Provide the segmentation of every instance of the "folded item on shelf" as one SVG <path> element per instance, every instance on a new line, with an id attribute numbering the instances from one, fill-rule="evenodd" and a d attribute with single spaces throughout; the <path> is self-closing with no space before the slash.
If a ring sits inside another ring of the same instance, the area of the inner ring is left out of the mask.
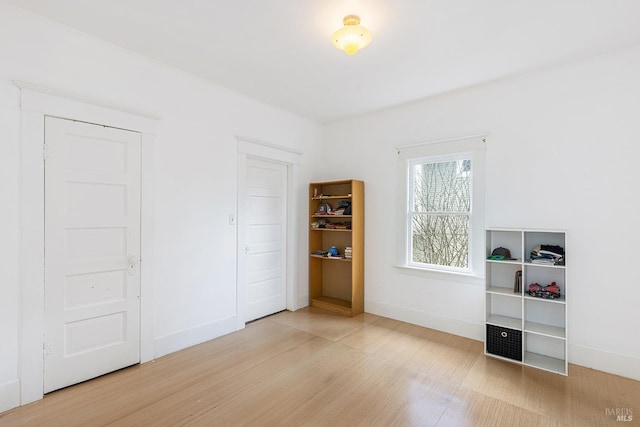
<path id="1" fill-rule="evenodd" d="M 536 297 L 548 299 L 555 299 L 561 296 L 560 289 L 555 281 L 550 284 L 546 286 L 539 285 L 538 283 L 531 283 L 527 292 L 530 295 Z"/>

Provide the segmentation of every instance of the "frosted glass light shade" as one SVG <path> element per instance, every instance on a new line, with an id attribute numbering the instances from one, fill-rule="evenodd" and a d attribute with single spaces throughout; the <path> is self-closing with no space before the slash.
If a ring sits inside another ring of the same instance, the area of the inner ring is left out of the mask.
<path id="1" fill-rule="evenodd" d="M 371 31 L 360 25 L 360 18 L 356 15 L 347 15 L 343 20 L 344 26 L 333 33 L 332 42 L 335 47 L 344 51 L 349 55 L 354 55 L 358 50 L 367 46 L 371 41 Z"/>

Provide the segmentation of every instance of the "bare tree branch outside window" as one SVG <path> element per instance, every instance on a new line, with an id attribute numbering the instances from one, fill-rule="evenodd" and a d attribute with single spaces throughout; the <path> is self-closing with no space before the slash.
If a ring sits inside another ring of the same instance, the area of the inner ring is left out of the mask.
<path id="1" fill-rule="evenodd" d="M 425 163 L 413 165 L 412 175 L 413 205 L 410 209 L 412 262 L 460 268 L 469 268 L 469 228 L 471 208 L 471 159 L 449 161 Z"/>

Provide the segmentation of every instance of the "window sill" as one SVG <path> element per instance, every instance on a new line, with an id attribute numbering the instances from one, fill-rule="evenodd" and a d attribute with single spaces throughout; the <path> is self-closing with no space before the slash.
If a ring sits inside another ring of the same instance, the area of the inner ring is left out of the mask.
<path id="1" fill-rule="evenodd" d="M 400 270 L 404 273 L 409 274 L 414 276 L 425 277 L 446 281 L 453 281 L 465 284 L 471 285 L 484 286 L 484 277 L 476 274 L 451 271 L 439 270 L 403 265 L 394 265 L 394 268 Z"/>

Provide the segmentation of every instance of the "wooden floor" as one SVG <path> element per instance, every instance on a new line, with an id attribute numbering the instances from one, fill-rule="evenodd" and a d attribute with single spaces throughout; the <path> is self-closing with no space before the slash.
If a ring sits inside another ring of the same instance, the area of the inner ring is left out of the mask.
<path id="1" fill-rule="evenodd" d="M 285 312 L 251 323 L 243 330 L 179 352 L 47 395 L 43 400 L 0 414 L 0 426 L 239 426 L 244 425 L 273 426 L 573 426 L 640 425 L 640 382 L 571 365 L 567 377 L 484 357 L 482 343 L 369 314 L 348 318 L 313 309 L 305 309 L 295 312 Z M 633 417 L 631 422 L 616 421 L 615 408 Z"/>

